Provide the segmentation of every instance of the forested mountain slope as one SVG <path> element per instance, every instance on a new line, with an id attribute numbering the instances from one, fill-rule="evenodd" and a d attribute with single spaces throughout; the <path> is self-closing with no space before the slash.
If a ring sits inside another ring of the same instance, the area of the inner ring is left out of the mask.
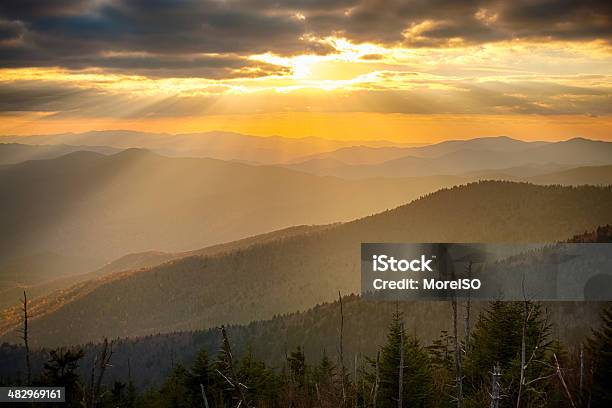
<path id="1" fill-rule="evenodd" d="M 7 286 L 0 293 L 0 310 L 7 308 L 12 310 L 5 311 L 5 324 L 7 317 L 17 313 L 18 308 L 13 307 L 23 296 L 23 290 L 27 292 L 30 305 L 30 315 L 35 316 L 43 310 L 47 311 L 66 301 L 72 295 L 81 295 L 84 287 L 92 288 L 114 279 L 118 279 L 122 273 L 156 266 L 169 261 L 196 255 L 203 256 L 217 255 L 240 249 L 244 249 L 249 246 L 286 238 L 295 235 L 301 235 L 327 228 L 332 225 L 314 225 L 310 226 L 297 226 L 254 236 L 239 240 L 185 252 L 171 252 L 149 251 L 125 255 L 91 272 L 75 274 L 92 268 L 82 267 L 78 271 L 75 267 L 66 269 L 66 262 L 58 264 L 50 262 L 47 258 L 43 258 L 45 264 L 40 266 L 37 270 L 40 283 L 29 285 L 24 284 L 16 285 L 11 281 L 7 281 Z M 49 275 L 49 272 L 61 277 L 44 282 L 39 276 Z M 58 272 L 71 272 L 75 273 L 68 276 L 63 276 Z"/>
<path id="2" fill-rule="evenodd" d="M 561 240 L 612 221 L 612 188 L 543 186 L 505 182 L 481 182 L 437 192 L 396 209 L 303 236 L 299 235 L 216 256 L 194 256 L 167 263 L 153 268 L 126 274 L 82 293 L 77 292 L 64 305 L 31 321 L 31 343 L 36 344 L 70 344 L 99 339 L 103 336 L 132 336 L 163 332 L 204 328 L 227 323 L 242 323 L 269 318 L 276 314 L 306 309 L 317 303 L 333 300 L 339 291 L 350 293 L 359 291 L 360 242 L 537 242 Z M 8 333 L 5 338 L 14 338 L 14 333 Z"/>

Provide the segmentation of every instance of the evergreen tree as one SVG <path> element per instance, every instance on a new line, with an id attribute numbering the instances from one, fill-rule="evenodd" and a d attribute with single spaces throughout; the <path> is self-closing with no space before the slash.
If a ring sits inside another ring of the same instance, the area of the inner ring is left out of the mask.
<path id="1" fill-rule="evenodd" d="M 80 360 L 84 357 L 84 353 L 82 349 L 69 349 L 59 348 L 50 352 L 50 357 L 47 363 L 44 364 L 44 371 L 42 377 L 43 384 L 47 386 L 58 386 L 65 387 L 66 403 L 66 407 L 79 407 L 82 400 L 82 386 L 77 372 Z"/>
<path id="2" fill-rule="evenodd" d="M 297 349 L 291 353 L 287 359 L 291 376 L 292 381 L 300 388 L 304 388 L 306 385 L 306 371 L 307 369 L 305 361 L 305 356 L 300 346 L 297 346 Z"/>
<path id="3" fill-rule="evenodd" d="M 433 383 L 427 354 L 416 338 L 407 336 L 403 328 L 403 316 L 401 312 L 396 312 L 393 316 L 389 329 L 386 343 L 381 350 L 379 368 L 380 381 L 377 402 L 377 407 L 386 408 L 396 408 L 399 394 L 399 379 L 402 340 L 403 338 L 404 359 L 402 393 L 403 405 L 407 407 L 428 407 L 433 393 Z"/>
<path id="4" fill-rule="evenodd" d="M 134 395 L 131 393 L 134 391 L 133 384 L 131 388 L 126 384 L 119 381 L 114 381 L 113 386 L 110 391 L 110 396 L 109 401 L 111 406 L 115 408 L 130 408 L 134 406 Z M 102 406 L 105 406 L 106 401 L 102 401 Z"/>
<path id="5" fill-rule="evenodd" d="M 246 393 L 250 402 L 254 403 L 268 401 L 273 401 L 277 398 L 278 390 L 280 387 L 280 383 L 276 375 L 262 362 L 255 359 L 250 349 L 241 361 L 238 373 L 239 381 L 246 386 Z"/>
<path id="6" fill-rule="evenodd" d="M 160 392 L 161 402 L 161 407 L 168 408 L 191 408 L 195 406 L 193 398 L 193 392 L 190 386 L 192 384 L 190 374 L 182 364 L 178 364 L 172 371 L 161 388 Z"/>
<path id="7" fill-rule="evenodd" d="M 342 399 L 342 395 L 341 387 L 337 378 L 337 370 L 335 365 L 324 350 L 320 363 L 314 367 L 312 371 L 312 381 L 314 384 L 317 400 L 319 401 L 319 405 L 332 406 L 340 406 Z"/>
<path id="8" fill-rule="evenodd" d="M 313 379 L 315 383 L 322 385 L 329 385 L 333 382 L 336 372 L 336 367 L 329 358 L 325 350 L 324 349 L 322 358 L 319 364 L 314 368 L 313 373 Z"/>
<path id="9" fill-rule="evenodd" d="M 601 315 L 603 322 L 602 328 L 594 332 L 588 346 L 592 362 L 592 381 L 590 401 L 593 408 L 608 407 L 612 407 L 612 307 L 603 311 Z"/>
<path id="10" fill-rule="evenodd" d="M 454 352 L 454 340 L 445 329 L 438 339 L 434 340 L 432 344 L 426 348 L 429 355 L 429 359 L 431 367 L 434 386 L 435 391 L 434 396 L 433 405 L 437 407 L 449 407 L 454 406 L 453 401 L 455 394 L 456 381 L 454 373 L 455 369 Z"/>
<path id="11" fill-rule="evenodd" d="M 489 403 L 488 389 L 482 384 L 490 384 L 490 371 L 497 363 L 501 367 L 502 377 L 501 383 L 505 396 L 502 400 L 502 406 L 512 407 L 516 405 L 520 380 L 522 339 L 523 326 L 525 322 L 525 302 L 493 302 L 479 317 L 472 334 L 470 351 L 466 355 L 464 370 L 466 378 L 464 385 L 468 405 L 480 406 Z M 527 365 L 525 372 L 526 382 L 546 375 L 549 367 L 541 362 L 546 359 L 550 343 L 550 327 L 539 304 L 527 303 L 527 311 L 525 346 Z M 526 402 L 521 406 L 529 406 L 528 401 L 542 397 L 541 388 L 545 385 L 536 383 L 527 389 L 523 389 L 521 400 Z"/>
<path id="12" fill-rule="evenodd" d="M 210 384 L 211 380 L 211 374 L 210 370 L 208 353 L 205 349 L 201 349 L 197 355 L 192 367 L 191 371 L 192 377 L 194 384 L 198 386 L 201 384 L 206 387 Z"/>
<path id="13" fill-rule="evenodd" d="M 201 349 L 196 356 L 190 372 L 190 389 L 192 393 L 192 397 L 193 401 L 197 401 L 196 407 L 204 406 L 202 391 L 203 386 L 207 401 L 211 404 L 220 393 L 219 384 L 215 379 L 218 375 L 216 376 L 210 364 L 208 354 L 205 349 Z"/>

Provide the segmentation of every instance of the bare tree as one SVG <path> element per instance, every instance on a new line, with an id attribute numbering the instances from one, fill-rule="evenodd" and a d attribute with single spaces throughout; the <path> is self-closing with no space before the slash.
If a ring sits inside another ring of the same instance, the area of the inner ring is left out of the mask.
<path id="1" fill-rule="evenodd" d="M 375 370 L 375 381 L 372 390 L 372 404 L 373 408 L 377 408 L 377 398 L 380 381 L 380 351 L 377 351 Z"/>
<path id="2" fill-rule="evenodd" d="M 458 335 L 458 305 L 456 292 L 453 289 L 451 296 L 451 302 L 453 317 L 453 335 L 454 343 L 455 365 L 455 370 L 456 376 L 455 380 L 457 391 L 457 408 L 461 408 L 463 405 L 463 386 L 462 382 L 463 378 L 462 369 L 462 363 L 461 348 Z M 450 269 L 451 279 L 456 280 L 456 275 L 453 264 L 449 265 Z"/>
<path id="3" fill-rule="evenodd" d="M 527 369 L 536 356 L 538 345 L 543 335 L 543 331 L 538 332 L 538 339 L 529 359 L 527 360 L 526 352 L 527 332 L 528 324 L 532 317 L 536 309 L 536 305 L 529 299 L 527 297 L 525 290 L 525 275 L 523 272 L 522 283 L 523 302 L 524 308 L 521 341 L 521 364 L 520 371 L 519 388 L 517 397 L 516 408 L 520 407 L 523 392 L 527 389 L 527 386 L 537 381 L 547 378 L 547 376 L 537 378 L 527 382 L 526 373 Z"/>
<path id="4" fill-rule="evenodd" d="M 465 312 L 465 352 L 467 353 L 469 350 L 469 343 L 471 332 L 471 324 L 470 320 L 471 306 L 471 292 L 468 291 L 467 296 Z M 471 279 L 472 275 L 472 268 L 473 264 L 471 260 L 466 268 L 466 270 L 468 279 Z"/>
<path id="5" fill-rule="evenodd" d="M 398 384 L 398 408 L 403 408 L 403 382 L 404 374 L 403 376 L 404 366 L 404 326 L 403 321 L 400 324 L 400 360 L 399 365 Z"/>
<path id="6" fill-rule="evenodd" d="M 112 348 L 112 342 L 109 343 L 107 338 L 104 338 L 101 351 L 94 357 L 94 361 L 92 367 L 90 384 L 89 397 L 86 401 L 86 407 L 91 408 L 95 408 L 99 399 L 102 381 L 107 367 L 110 365 L 110 361 L 113 353 Z"/>
<path id="7" fill-rule="evenodd" d="M 201 392 L 205 408 L 209 408 L 209 406 L 207 398 L 205 392 L 204 385 L 202 384 L 200 384 Z"/>
<path id="8" fill-rule="evenodd" d="M 584 367 L 584 346 L 582 342 L 580 344 L 580 349 L 579 360 L 580 358 L 579 367 L 580 371 L 579 376 L 579 388 L 582 393 L 583 387 Z"/>
<path id="9" fill-rule="evenodd" d="M 250 407 L 244 390 L 247 388 L 245 385 L 239 382 L 233 360 L 233 357 L 231 349 L 231 345 L 225 327 L 221 325 L 220 329 L 222 334 L 224 347 L 223 350 L 226 356 L 227 361 L 227 368 L 232 378 L 229 378 L 218 370 L 216 370 L 230 385 L 238 394 L 240 399 L 239 405 L 240 407 L 243 403 L 246 407 Z"/>
<path id="10" fill-rule="evenodd" d="M 524 315 L 522 328 L 521 345 L 521 363 L 520 372 L 519 387 L 516 405 L 516 408 L 520 407 L 521 400 L 524 384 L 525 386 L 525 372 L 527 363 L 526 362 L 526 335 L 527 325 L 530 313 L 528 303 L 526 299 L 524 302 Z"/>
<path id="11" fill-rule="evenodd" d="M 355 389 L 354 398 L 354 406 L 357 407 L 358 405 L 358 368 L 357 370 L 358 362 L 358 353 L 355 353 L 354 358 L 354 374 L 353 372 Z"/>
<path id="12" fill-rule="evenodd" d="M 339 343 L 339 354 L 341 373 L 342 401 L 342 406 L 346 406 L 346 370 L 344 362 L 343 347 L 343 340 L 344 318 L 342 297 L 340 291 L 338 293 L 339 297 L 340 315 L 340 320 Z"/>
<path id="13" fill-rule="evenodd" d="M 21 330 L 25 351 L 26 364 L 27 376 L 27 385 L 29 386 L 31 383 L 31 368 L 30 355 L 29 342 L 28 319 L 28 304 L 26 291 L 24 289 L 23 294 L 22 306 L 23 318 L 23 326 Z"/>
<path id="14" fill-rule="evenodd" d="M 568 400 L 573 408 L 575 408 L 575 404 L 573 400 L 572 396 L 566 383 L 560 366 L 557 357 L 555 353 L 553 353 L 553 356 L 555 361 L 555 365 L 556 373 L 559 379 L 568 399 Z"/>
<path id="15" fill-rule="evenodd" d="M 493 369 L 492 375 L 491 394 L 491 401 L 490 408 L 499 408 L 501 397 L 501 391 L 500 393 L 501 385 L 500 381 L 501 377 L 501 370 L 498 364 Z"/>
<path id="16" fill-rule="evenodd" d="M 462 369 L 462 363 L 461 348 L 459 343 L 458 332 L 458 308 L 456 296 L 453 292 L 451 301 L 453 313 L 453 335 L 454 343 L 455 365 L 456 378 L 455 379 L 457 390 L 457 408 L 461 408 L 463 405 L 463 386 L 462 382 L 463 378 Z"/>

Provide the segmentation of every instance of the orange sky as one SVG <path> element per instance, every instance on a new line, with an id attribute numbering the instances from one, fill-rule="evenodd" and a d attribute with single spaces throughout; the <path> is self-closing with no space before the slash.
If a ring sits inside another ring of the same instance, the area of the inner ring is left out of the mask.
<path id="1" fill-rule="evenodd" d="M 603 140 L 612 140 L 612 117 L 538 116 L 430 115 L 382 114 L 365 112 L 351 113 L 311 113 L 295 112 L 287 113 L 248 115 L 212 115 L 204 117 L 184 117 L 179 120 L 172 118 L 142 120 L 100 119 L 88 120 L 72 119 L 44 120 L 20 116 L 4 119 L 0 125 L 0 133 L 20 135 L 39 134 L 51 134 L 67 132 L 85 132 L 93 129 L 98 130 L 124 129 L 151 132 L 184 133 L 222 130 L 261 136 L 278 135 L 288 137 L 316 136 L 336 140 L 373 140 L 382 139 L 400 143 L 426 143 L 452 139 L 466 139 L 477 137 L 504 135 L 524 140 L 563 140 L 579 136 Z"/>
<path id="2" fill-rule="evenodd" d="M 0 26 L 16 34 L 13 39 L 0 39 L 0 52 L 10 57 L 0 67 L 0 135 L 23 135 L 119 129 L 175 133 L 220 130 L 257 135 L 279 135 L 289 137 L 316 136 L 333 139 L 384 139 L 402 142 L 424 142 L 484 136 L 505 135 L 526 140 L 559 140 L 579 136 L 612 141 L 612 47 L 606 33 L 612 20 L 604 9 L 574 10 L 534 25 L 527 6 L 523 15 L 502 2 L 475 9 L 461 4 L 456 24 L 441 9 L 425 7 L 420 18 L 398 6 L 397 15 L 378 16 L 366 3 L 355 0 L 355 6 L 344 10 L 341 2 L 329 2 L 329 9 L 294 10 L 291 3 L 268 12 L 257 7 L 249 10 L 252 19 L 277 19 L 279 34 L 263 25 L 248 26 L 252 37 L 235 25 L 206 26 L 252 44 L 248 49 L 238 43 L 202 32 L 188 12 L 168 15 L 165 4 L 149 11 L 151 19 L 159 18 L 178 27 L 194 24 L 189 43 L 174 30 L 158 28 L 160 44 L 149 37 L 127 38 L 112 30 L 99 37 L 85 25 L 63 25 L 67 16 L 119 30 L 124 28 L 113 20 L 123 13 L 135 13 L 133 24 L 151 24 L 137 19 L 139 10 L 119 7 L 124 3 L 93 3 L 88 8 L 36 10 L 15 9 L 0 17 Z M 216 18 L 215 10 L 196 3 L 185 3 L 203 18 Z M 226 16 L 247 12 L 235 9 L 233 3 L 213 4 Z M 320 23 L 332 17 L 341 30 L 309 24 L 310 20 Z M 353 26 L 367 17 L 380 25 Z M 575 7 L 560 2 L 558 7 Z"/>

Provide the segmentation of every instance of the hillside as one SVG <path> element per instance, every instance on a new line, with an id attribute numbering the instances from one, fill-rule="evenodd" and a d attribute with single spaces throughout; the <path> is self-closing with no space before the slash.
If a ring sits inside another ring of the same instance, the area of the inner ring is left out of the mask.
<path id="1" fill-rule="evenodd" d="M 253 322 L 246 325 L 227 327 L 235 355 L 241 356 L 249 352 L 273 367 L 282 367 L 287 353 L 299 346 L 304 350 L 307 362 L 311 364 L 319 360 L 324 352 L 335 361 L 338 347 L 338 327 L 340 319 L 340 306 L 338 301 L 317 305 L 305 311 L 280 315 L 269 320 Z M 407 330 L 428 346 L 445 331 L 450 332 L 451 318 L 450 304 L 443 302 L 382 302 L 362 299 L 354 294 L 343 297 L 344 335 L 343 344 L 347 367 L 351 367 L 356 354 L 372 356 L 385 340 L 386 331 L 392 314 L 398 309 L 403 312 Z M 219 330 L 214 328 L 206 330 L 179 332 L 135 338 L 123 339 L 114 341 L 112 363 L 107 381 L 110 385 L 115 379 L 125 383 L 130 380 L 129 373 L 136 387 L 142 390 L 159 385 L 176 364 L 182 363 L 189 366 L 199 351 L 205 349 L 211 357 L 218 353 L 221 341 Z M 597 314 L 606 303 L 545 302 L 545 306 L 550 313 L 552 326 L 552 337 L 571 347 L 579 342 L 601 323 Z M 0 360 L 4 362 L 0 367 L 0 379 L 13 377 L 16 373 L 23 372 L 24 352 L 22 347 L 5 344 L 0 347 Z M 571 238 L 566 242 L 612 242 L 612 226 L 607 225 Z M 84 360 L 83 374 L 90 372 L 90 362 L 99 345 L 87 343 L 84 347 L 87 356 Z M 39 373 L 47 356 L 46 350 L 37 350 L 32 355 L 34 372 Z M 487 304 L 474 302 L 472 306 L 472 320 L 476 319 L 479 312 Z"/>
<path id="2" fill-rule="evenodd" d="M 120 276 L 121 272 L 152 267 L 173 260 L 195 255 L 210 256 L 246 248 L 253 245 L 285 238 L 295 235 L 318 231 L 330 227 L 322 224 L 322 226 L 296 226 L 227 243 L 219 244 L 192 251 L 171 253 L 173 252 L 149 251 L 125 255 L 94 270 L 90 264 L 74 264 L 75 260 L 69 259 L 63 262 L 57 261 L 58 255 L 53 254 L 51 258 L 46 257 L 38 261 L 38 268 L 34 270 L 37 278 L 17 284 L 15 280 L 7 280 L 0 292 L 0 310 L 13 308 L 23 296 L 23 291 L 26 289 L 30 304 L 30 314 L 34 316 L 43 308 L 47 310 L 61 302 L 65 301 L 69 293 L 66 289 L 76 286 L 81 294 L 82 287 L 78 284 L 86 282 L 90 288 Z M 12 269 L 18 271 L 20 275 L 28 269 Z M 9 315 L 14 312 L 5 311 L 5 315 Z M 34 268 L 30 261 L 27 267 Z M 54 279 L 44 280 L 53 275 Z"/>
<path id="3" fill-rule="evenodd" d="M 303 236 L 298 235 L 216 256 L 193 256 L 166 263 L 150 269 L 128 273 L 82 293 L 78 291 L 57 310 L 33 320 L 31 324 L 32 342 L 39 344 L 69 344 L 98 339 L 102 336 L 130 336 L 210 327 L 223 323 L 242 323 L 269 318 L 276 314 L 306 309 L 318 303 L 334 300 L 339 289 L 344 293 L 357 292 L 359 287 L 359 250 L 361 242 L 541 242 L 561 240 L 612 221 L 612 188 L 541 186 L 520 183 L 498 182 L 481 182 L 437 192 L 402 207 Z M 5 338 L 15 338 L 10 332 Z"/>
<path id="4" fill-rule="evenodd" d="M 100 265 L 99 260 L 91 259 L 77 256 L 69 257 L 53 253 L 38 253 L 30 256 L 0 259 L 0 295 L 4 295 L 3 291 L 16 285 L 25 287 L 46 282 L 50 279 L 55 278 L 60 278 L 82 273 L 91 270 Z"/>
<path id="5" fill-rule="evenodd" d="M 399 205 L 421 195 L 455 183 L 456 179 L 445 177 L 414 181 L 388 180 L 348 181 L 326 177 L 319 177 L 274 167 L 248 165 L 211 159 L 168 158 L 144 150 L 131 149 L 107 156 L 91 152 L 77 152 L 54 159 L 29 161 L 13 165 L 0 166 L 0 191 L 4 192 L 0 206 L 0 258 L 23 256 L 41 252 L 53 252 L 68 256 L 75 255 L 110 260 L 129 253 L 154 250 L 167 252 L 185 251 L 302 224 L 324 224 L 349 220 Z"/>
<path id="6" fill-rule="evenodd" d="M 440 175 L 479 175 L 486 169 L 490 173 L 494 170 L 498 171 L 510 168 L 521 168 L 536 167 L 561 168 L 612 164 L 612 143 L 578 138 L 555 143 L 523 142 L 508 138 L 485 138 L 465 141 L 444 142 L 436 145 L 401 149 L 402 155 L 398 154 L 398 150 L 381 150 L 381 156 L 386 154 L 389 159 L 385 161 L 370 162 L 342 160 L 346 155 L 343 151 L 328 153 L 309 158 L 305 161 L 289 163 L 286 167 L 314 174 L 333 176 L 349 179 L 358 179 L 376 177 L 410 177 Z M 526 176 L 524 172 L 519 171 L 515 176 Z"/>
<path id="7" fill-rule="evenodd" d="M 577 185 L 583 184 L 602 185 L 612 185 L 612 166 L 587 166 L 534 176 L 527 179 L 528 181 L 539 184 L 546 184 Z"/>

